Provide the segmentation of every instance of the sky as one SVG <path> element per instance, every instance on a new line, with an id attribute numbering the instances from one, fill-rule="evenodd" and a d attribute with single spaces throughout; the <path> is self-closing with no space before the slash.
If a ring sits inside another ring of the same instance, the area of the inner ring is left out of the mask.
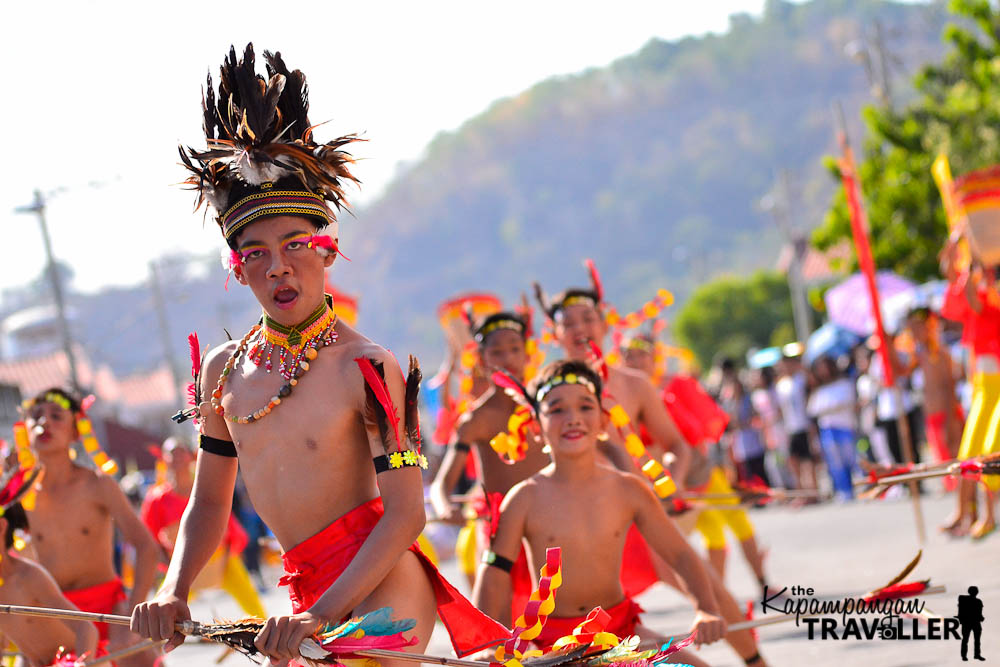
<path id="1" fill-rule="evenodd" d="M 765 0 L 549 1 L 425 0 L 421 2 L 297 2 L 284 5 L 295 8 L 274 16 L 275 2 L 57 2 L 36 1 L 6 4 L 0 34 L 5 64 L 4 103 L 0 108 L 5 155 L 0 166 L 0 291 L 36 278 L 46 264 L 36 216 L 13 211 L 31 202 L 34 189 L 50 194 L 46 214 L 56 257 L 73 265 L 76 288 L 86 291 L 145 280 L 150 259 L 175 251 L 206 253 L 223 247 L 215 222 L 192 212 L 194 195 L 175 185 L 185 176 L 178 165 L 177 144 L 204 147 L 200 124 L 200 91 L 208 71 L 216 72 L 230 44 L 280 51 L 289 67 L 303 69 L 310 85 L 311 121 L 330 121 L 315 133 L 320 141 L 357 131 L 368 140 L 352 151 L 361 160 L 354 171 L 364 185 L 350 196 L 363 218 L 363 205 L 383 192 L 399 165 L 416 161 L 436 133 L 455 129 L 498 99 L 515 94 L 548 77 L 602 66 L 639 49 L 646 41 L 725 31 L 732 13 L 760 14 Z"/>

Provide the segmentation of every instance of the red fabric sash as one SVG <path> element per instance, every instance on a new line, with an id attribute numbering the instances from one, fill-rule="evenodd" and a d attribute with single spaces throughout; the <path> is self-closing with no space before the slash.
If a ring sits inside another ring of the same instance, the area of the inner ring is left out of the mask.
<path id="1" fill-rule="evenodd" d="M 279 585 L 288 585 L 293 612 L 297 613 L 310 607 L 336 580 L 351 562 L 384 513 L 382 499 L 378 497 L 355 508 L 312 537 L 282 555 L 286 575 L 279 580 Z M 440 574 L 415 543 L 408 549 L 418 557 L 434 589 L 439 617 L 447 630 L 456 653 L 460 658 L 506 640 L 511 632 L 501 624 L 478 610 Z"/>
<path id="2" fill-rule="evenodd" d="M 610 616 L 610 620 L 603 630 L 615 634 L 620 639 L 635 634 L 635 629 L 641 620 L 640 615 L 644 611 L 636 602 L 627 596 L 622 602 L 604 611 Z M 563 617 L 549 616 L 538 637 L 532 641 L 537 646 L 544 650 L 550 648 L 556 641 L 564 636 L 571 635 L 576 627 L 585 621 L 587 616 L 583 615 L 575 617 Z"/>
<path id="3" fill-rule="evenodd" d="M 117 577 L 106 582 L 88 588 L 72 590 L 63 590 L 63 595 L 79 609 L 86 612 L 110 614 L 115 612 L 115 606 L 120 602 L 125 601 L 127 597 L 121 579 Z M 100 639 L 105 642 L 108 638 L 108 625 L 104 623 L 96 623 Z"/>
<path id="4" fill-rule="evenodd" d="M 627 598 L 638 596 L 660 580 L 653 563 L 649 547 L 636 526 L 632 523 L 627 534 L 624 549 L 620 577 L 623 591 Z"/>

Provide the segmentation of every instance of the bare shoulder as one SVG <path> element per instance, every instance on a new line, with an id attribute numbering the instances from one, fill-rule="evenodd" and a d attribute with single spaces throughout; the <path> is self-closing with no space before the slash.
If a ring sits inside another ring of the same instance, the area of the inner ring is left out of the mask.
<path id="1" fill-rule="evenodd" d="M 87 476 L 87 484 L 98 493 L 100 498 L 104 500 L 108 500 L 124 495 L 116 479 L 108 475 L 88 469 L 82 469 L 81 472 Z"/>
<path id="2" fill-rule="evenodd" d="M 209 349 L 206 354 L 202 367 L 202 371 L 203 377 L 208 377 L 210 382 L 214 383 L 222 372 L 229 358 L 239 346 L 239 341 L 235 340 L 229 340 L 224 343 L 215 347 Z"/>
<path id="3" fill-rule="evenodd" d="M 336 327 L 338 338 L 334 346 L 337 352 L 334 356 L 337 360 L 339 365 L 345 368 L 353 367 L 357 369 L 356 359 L 366 358 L 374 362 L 383 364 L 388 378 L 389 368 L 399 368 L 399 363 L 391 352 L 354 329 L 345 323 L 341 322 Z"/>
<path id="4" fill-rule="evenodd" d="M 7 556 L 10 557 L 14 566 L 12 570 L 13 577 L 19 582 L 23 590 L 37 591 L 45 587 L 52 587 L 56 589 L 57 585 L 49 572 L 42 566 L 36 562 L 29 559 L 18 556 Z"/>
<path id="5" fill-rule="evenodd" d="M 631 368 L 625 367 L 613 367 L 609 369 L 609 377 L 618 377 L 622 383 L 631 389 L 638 388 L 651 388 L 652 384 L 646 375 L 641 372 Z"/>
<path id="6" fill-rule="evenodd" d="M 493 437 L 497 433 L 486 433 L 488 424 L 496 417 L 496 394 L 492 391 L 488 391 L 479 397 L 475 401 L 461 416 L 457 425 L 457 431 L 459 440 L 467 442 Z"/>
<path id="7" fill-rule="evenodd" d="M 646 481 L 638 475 L 633 473 L 622 471 L 606 466 L 601 466 L 601 470 L 605 480 L 616 488 L 622 498 L 637 501 L 643 500 L 653 493 Z"/>
<path id="8" fill-rule="evenodd" d="M 546 478 L 538 473 L 514 485 L 505 495 L 502 505 L 502 512 L 512 511 L 516 512 L 520 510 L 525 511 L 533 504 L 540 487 L 545 484 Z"/>

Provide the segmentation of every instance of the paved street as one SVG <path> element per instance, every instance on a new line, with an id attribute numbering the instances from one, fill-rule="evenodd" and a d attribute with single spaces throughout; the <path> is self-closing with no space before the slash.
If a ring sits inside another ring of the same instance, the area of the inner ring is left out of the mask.
<path id="1" fill-rule="evenodd" d="M 888 582 L 918 550 L 910 501 L 904 500 L 819 506 L 805 509 L 769 508 L 752 513 L 762 544 L 770 549 L 766 566 L 776 586 L 811 586 L 819 597 L 837 598 L 861 593 Z M 923 505 L 929 531 L 922 562 L 910 578 L 930 578 L 932 585 L 945 585 L 948 593 L 926 598 L 928 610 L 945 617 L 957 612 L 957 595 L 976 584 L 984 603 L 983 652 L 990 664 L 1000 664 L 1000 534 L 977 543 L 949 540 L 938 534 L 935 528 L 949 513 L 952 501 L 939 498 L 925 498 Z M 759 629 L 762 653 L 772 665 L 808 665 L 812 667 L 855 665 L 914 667 L 929 665 L 941 666 L 961 663 L 958 641 L 807 640 L 807 628 L 790 623 Z M 665 633 L 685 633 L 691 618 L 690 605 L 677 593 L 660 584 L 638 600 L 646 609 L 645 623 Z M 168 666 L 213 666 L 223 651 L 215 645 L 187 643 L 168 657 Z M 756 584 L 738 552 L 731 552 L 727 583 L 740 600 L 759 599 Z M 191 607 L 197 619 L 239 616 L 235 606 L 222 595 L 213 594 L 195 602 Z M 699 655 L 715 666 L 737 666 L 743 664 L 725 644 L 702 648 Z M 444 654 L 450 649 L 443 627 L 438 625 L 428 653 Z M 283 592 L 274 592 L 265 598 L 269 611 L 277 613 L 290 608 Z M 458 587 L 465 587 L 451 560 L 441 568 Z M 248 664 L 243 656 L 231 655 L 223 664 L 236 666 Z"/>

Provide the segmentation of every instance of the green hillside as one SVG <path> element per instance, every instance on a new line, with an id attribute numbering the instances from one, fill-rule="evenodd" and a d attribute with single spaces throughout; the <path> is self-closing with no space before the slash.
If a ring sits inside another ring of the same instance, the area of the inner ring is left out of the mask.
<path id="1" fill-rule="evenodd" d="M 889 34 L 888 49 L 900 62 L 893 71 L 900 89 L 918 65 L 941 54 L 940 34 L 946 18 L 944 7 L 861 0 L 818 0 L 795 4 L 771 0 L 762 19 L 734 15 L 727 33 L 668 42 L 654 39 L 638 52 L 606 67 L 546 80 L 513 98 L 501 100 L 454 132 L 437 136 L 420 161 L 407 168 L 378 200 L 341 227 L 346 247 L 354 250 L 353 263 L 342 273 L 348 287 L 363 294 L 362 312 L 364 328 L 395 346 L 426 351 L 438 338 L 432 309 L 444 297 L 463 289 L 491 289 L 510 299 L 537 278 L 551 291 L 586 279 L 580 260 L 592 255 L 602 272 L 609 294 L 623 307 L 634 307 L 663 285 L 682 298 L 696 284 L 722 272 L 742 272 L 775 264 L 779 239 L 773 223 L 755 204 L 773 185 L 780 169 L 792 169 L 799 193 L 798 222 L 811 228 L 820 222 L 833 186 L 819 159 L 834 148 L 831 102 L 840 99 L 851 117 L 872 99 L 864 69 L 845 54 L 845 46 L 880 22 Z"/>

